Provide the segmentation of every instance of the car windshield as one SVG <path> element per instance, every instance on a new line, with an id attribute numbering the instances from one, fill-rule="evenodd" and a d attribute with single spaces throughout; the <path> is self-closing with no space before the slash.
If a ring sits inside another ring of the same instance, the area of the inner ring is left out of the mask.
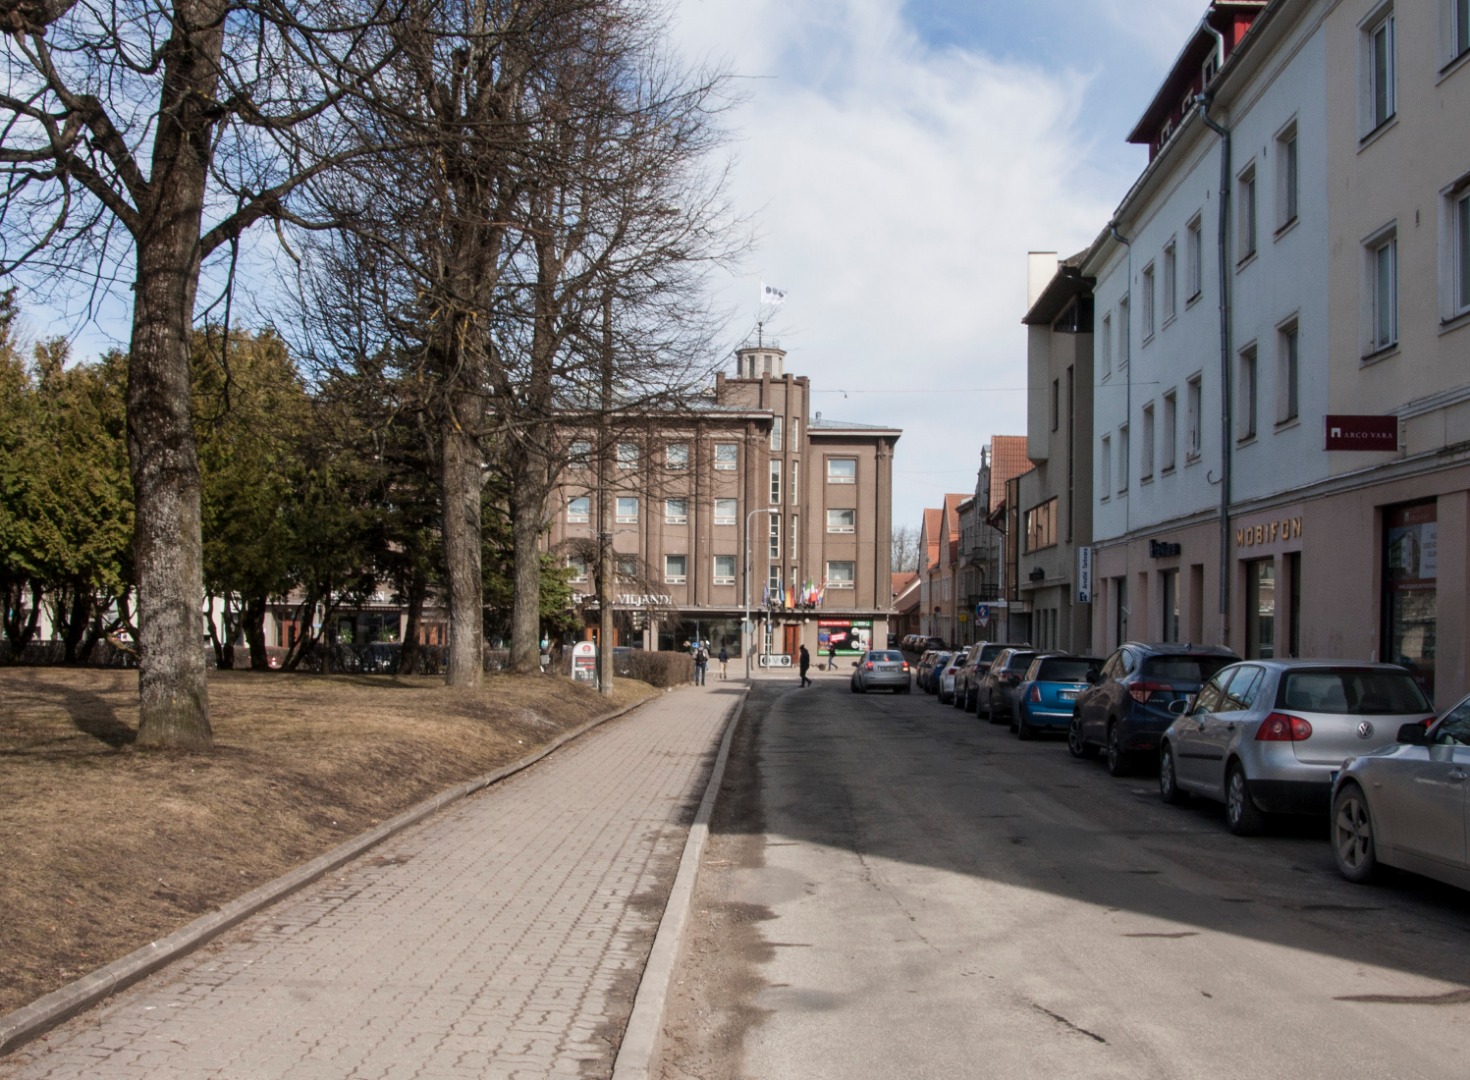
<path id="1" fill-rule="evenodd" d="M 900 652 L 896 651 L 873 651 L 868 654 L 868 660 L 875 662 L 902 662 L 904 658 Z"/>
<path id="2" fill-rule="evenodd" d="M 1430 706 L 1413 677 L 1407 672 L 1367 669 L 1288 671 L 1277 694 L 1280 707 L 1310 712 L 1344 714 L 1400 714 L 1430 711 Z"/>
<path id="3" fill-rule="evenodd" d="M 1080 682 L 1085 681 L 1087 671 L 1099 665 L 1095 659 L 1083 657 L 1056 657 L 1042 660 L 1035 678 L 1039 681 Z"/>
<path id="4" fill-rule="evenodd" d="M 1221 668 L 1234 661 L 1231 657 L 1175 655 L 1145 658 L 1142 668 L 1142 677 L 1183 683 L 1202 684 L 1210 678 Z"/>
<path id="5" fill-rule="evenodd" d="M 1019 652 L 1011 655 L 1006 664 L 1006 671 L 1013 673 L 1023 672 L 1035 657 L 1035 652 Z"/>

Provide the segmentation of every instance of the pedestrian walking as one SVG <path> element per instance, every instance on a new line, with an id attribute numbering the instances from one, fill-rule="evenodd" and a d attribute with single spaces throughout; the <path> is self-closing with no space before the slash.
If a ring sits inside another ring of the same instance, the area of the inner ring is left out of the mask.
<path id="1" fill-rule="evenodd" d="M 706 673 L 710 657 L 704 642 L 699 642 L 696 646 L 694 654 L 695 678 L 695 685 L 702 686 L 706 684 Z"/>
<path id="2" fill-rule="evenodd" d="M 727 647 L 722 646 L 718 654 L 718 658 L 720 666 L 720 678 L 722 681 L 727 679 L 728 671 L 729 653 Z"/>
<path id="3" fill-rule="evenodd" d="M 835 670 L 835 664 L 836 650 L 835 641 L 829 639 L 828 658 L 828 662 L 827 667 L 830 672 Z"/>
<path id="4" fill-rule="evenodd" d="M 804 643 L 799 650 L 799 658 L 800 686 L 805 687 L 811 685 L 811 681 L 808 676 L 808 672 L 811 661 L 810 653 Z"/>

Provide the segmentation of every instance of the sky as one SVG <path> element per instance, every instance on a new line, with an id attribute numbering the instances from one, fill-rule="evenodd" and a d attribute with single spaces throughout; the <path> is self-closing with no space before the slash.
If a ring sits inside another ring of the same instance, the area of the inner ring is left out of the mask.
<path id="1" fill-rule="evenodd" d="M 1208 4 L 1202 0 L 674 0 L 675 44 L 690 61 L 725 64 L 745 98 L 732 117 L 733 202 L 756 220 L 757 246 L 742 268 L 720 284 L 720 297 L 733 311 L 731 350 L 765 317 L 764 333 L 787 350 L 786 371 L 812 379 L 813 409 L 828 419 L 902 427 L 894 464 L 894 524 L 919 527 L 924 507 L 941 505 L 945 492 L 973 492 L 982 448 L 993 434 L 1025 434 L 1025 353 L 1026 265 L 1029 250 L 1074 255 L 1092 242 L 1147 162 L 1146 149 L 1125 140 Z M 788 300 L 776 308 L 759 306 L 761 282 L 786 290 Z"/>
<path id="2" fill-rule="evenodd" d="M 730 312 L 728 359 L 761 319 L 788 354 L 786 371 L 812 379 L 814 409 L 830 419 L 902 428 L 894 463 L 894 523 L 918 528 L 924 506 L 941 506 L 944 493 L 973 491 L 982 447 L 993 434 L 1024 434 L 1026 266 L 1028 250 L 1072 255 L 1090 245 L 1146 162 L 1146 150 L 1124 141 L 1208 3 L 1202 0 L 668 0 L 673 48 L 690 62 L 728 68 L 742 101 L 726 119 L 731 129 L 731 201 L 756 227 L 757 245 L 740 269 L 717 282 L 718 302 Z M 129 319 L 125 288 L 101 299 L 88 322 L 85 293 L 53 308 L 34 295 L 23 298 L 22 334 L 37 339 L 67 333 L 79 360 L 125 344 Z M 761 282 L 787 291 L 783 306 L 760 308 Z M 271 247 L 270 232 L 256 229 L 249 242 Z"/>

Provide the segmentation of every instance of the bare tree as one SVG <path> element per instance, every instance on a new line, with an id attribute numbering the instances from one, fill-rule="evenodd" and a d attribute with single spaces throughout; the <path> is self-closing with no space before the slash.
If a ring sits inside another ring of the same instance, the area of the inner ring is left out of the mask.
<path id="1" fill-rule="evenodd" d="M 233 267 L 244 231 L 261 219 L 286 217 L 285 200 L 305 179 L 331 167 L 336 156 L 323 125 L 333 106 L 388 47 L 376 47 L 375 30 L 390 13 L 372 7 L 374 0 L 126 0 L 0 0 L 8 81 L 0 99 L 0 163 L 5 185 L 0 210 L 0 274 L 26 264 L 41 286 L 89 279 L 97 289 L 130 276 L 132 324 L 127 386 L 128 450 L 137 511 L 134 549 L 138 594 L 141 718 L 138 744 L 206 748 L 212 744 L 201 633 L 202 587 L 200 476 L 190 416 L 189 344 L 203 266 L 214 257 Z"/>
<path id="2" fill-rule="evenodd" d="M 891 537 L 891 566 L 895 572 L 915 572 L 920 571 L 919 530 L 908 523 L 894 527 Z"/>

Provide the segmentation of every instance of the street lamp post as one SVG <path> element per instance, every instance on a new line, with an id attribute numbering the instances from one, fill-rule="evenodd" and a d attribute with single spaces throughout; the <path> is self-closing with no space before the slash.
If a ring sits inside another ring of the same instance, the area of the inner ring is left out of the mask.
<path id="1" fill-rule="evenodd" d="M 778 512 L 771 508 L 757 508 L 749 511 L 746 516 L 745 528 L 744 591 L 744 614 L 742 622 L 742 651 L 744 655 L 746 676 L 747 682 L 751 677 L 750 634 L 750 584 L 751 562 L 751 543 L 750 528 L 753 517 L 758 514 L 770 514 Z"/>

